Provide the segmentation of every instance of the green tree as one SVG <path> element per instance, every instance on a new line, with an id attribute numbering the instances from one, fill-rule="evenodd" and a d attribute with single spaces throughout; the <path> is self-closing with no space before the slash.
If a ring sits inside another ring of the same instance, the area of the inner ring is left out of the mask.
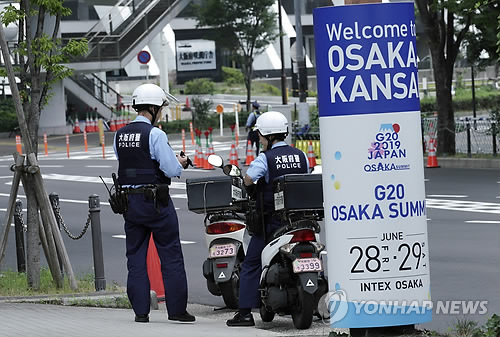
<path id="1" fill-rule="evenodd" d="M 244 0 L 205 0 L 201 6 L 195 6 L 195 15 L 198 22 L 198 27 L 209 26 L 215 29 L 213 37 L 217 42 L 220 47 L 224 47 L 233 52 L 233 56 L 235 60 L 241 67 L 245 80 L 245 84 L 247 92 L 247 112 L 250 108 L 251 94 L 251 81 L 253 73 L 253 65 L 254 57 L 263 52 L 268 45 L 277 38 L 277 15 L 270 9 L 275 0 L 256 0 L 252 1 Z"/>
<path id="2" fill-rule="evenodd" d="M 451 91 L 454 67 L 462 43 L 469 32 L 475 15 L 483 8 L 495 2 L 494 0 L 415 0 L 428 42 L 432 60 L 433 71 L 436 84 L 436 99 L 438 114 L 437 128 L 438 134 L 438 154 L 455 155 L 455 125 Z"/>
<path id="3" fill-rule="evenodd" d="M 499 77 L 500 65 L 500 50 L 497 50 L 497 29 L 496 25 L 491 23 L 496 22 L 500 12 L 500 2 L 490 2 L 478 7 L 476 13 L 473 17 L 472 22 L 472 26 L 465 38 L 465 42 L 467 50 L 467 59 L 469 63 L 481 69 L 492 64 L 495 68 L 495 77 Z"/>
<path id="4" fill-rule="evenodd" d="M 24 113 L 24 119 L 18 116 L 21 129 L 27 131 L 28 138 L 23 132 L 23 141 L 28 152 L 38 154 L 38 133 L 41 109 L 51 97 L 49 93 L 52 84 L 72 74 L 72 70 L 62 64 L 69 63 L 72 57 L 87 54 L 87 40 L 71 41 L 63 46 L 58 36 L 60 27 L 61 17 L 71 15 L 71 10 L 63 6 L 63 0 L 20 0 L 18 5 L 10 4 L 1 14 L 1 22 L 6 26 L 14 22 L 18 27 L 18 37 L 17 48 L 10 51 L 19 62 L 14 68 L 15 73 L 20 79 L 19 89 L 21 97 L 21 102 Z M 39 211 L 39 206 L 36 196 L 34 183 L 31 176 L 26 176 L 27 183 L 23 185 L 27 199 L 27 225 L 28 229 L 27 242 L 27 271 L 28 285 L 37 290 L 40 284 Z M 5 67 L 0 69 L 5 77 L 6 71 Z"/>

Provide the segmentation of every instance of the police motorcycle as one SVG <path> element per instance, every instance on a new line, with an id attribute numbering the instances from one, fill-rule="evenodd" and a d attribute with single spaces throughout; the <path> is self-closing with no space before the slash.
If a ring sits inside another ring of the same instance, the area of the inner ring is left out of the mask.
<path id="1" fill-rule="evenodd" d="M 188 210 L 198 214 L 204 214 L 205 235 L 208 252 L 208 257 L 204 262 L 202 268 L 203 274 L 206 279 L 208 289 L 211 294 L 222 297 L 226 306 L 232 309 L 238 308 L 239 298 L 239 280 L 240 266 L 244 259 L 248 244 L 249 238 L 247 233 L 244 213 L 246 209 L 246 196 L 241 176 L 233 176 L 226 175 L 201 178 L 187 179 L 186 184 L 188 199 Z M 209 156 L 208 160 L 211 165 L 218 167 L 223 167 L 222 157 L 217 156 Z"/>
<path id="2" fill-rule="evenodd" d="M 274 200 L 275 200 L 273 216 L 278 218 L 283 225 L 266 238 L 267 244 L 261 253 L 262 269 L 260 281 L 261 300 L 260 315 L 263 322 L 271 322 L 276 315 L 291 315 L 294 325 L 298 329 L 306 329 L 310 327 L 314 315 L 321 317 L 317 309 L 319 300 L 328 290 L 328 284 L 323 272 L 322 250 L 326 247 L 319 242 L 320 226 L 318 222 L 324 218 L 321 174 L 290 174 L 275 178 L 273 184 Z M 258 232 L 265 233 L 265 225 L 262 218 L 257 216 L 255 199 L 249 198 L 246 212 L 247 230 L 254 233 Z M 241 177 L 241 170 L 235 165 L 225 165 L 222 169 L 226 175 Z M 222 159 L 218 162 L 222 168 Z"/>

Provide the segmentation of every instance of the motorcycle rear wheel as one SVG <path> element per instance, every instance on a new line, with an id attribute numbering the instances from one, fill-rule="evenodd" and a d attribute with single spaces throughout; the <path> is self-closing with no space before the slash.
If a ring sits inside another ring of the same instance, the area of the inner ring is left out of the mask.
<path id="1" fill-rule="evenodd" d="M 275 316 L 275 312 L 266 308 L 266 307 L 263 303 L 260 308 L 260 316 L 262 321 L 265 322 L 272 322 Z"/>
<path id="2" fill-rule="evenodd" d="M 230 281 L 218 284 L 223 298 L 224 302 L 228 308 L 233 309 L 238 309 L 239 305 L 239 276 L 237 273 L 233 273 Z"/>
<path id="3" fill-rule="evenodd" d="M 307 329 L 311 326 L 313 317 L 314 303 L 313 295 L 305 291 L 300 284 L 297 287 L 298 294 L 297 297 L 297 301 L 294 306 L 291 313 L 294 326 L 298 329 Z"/>

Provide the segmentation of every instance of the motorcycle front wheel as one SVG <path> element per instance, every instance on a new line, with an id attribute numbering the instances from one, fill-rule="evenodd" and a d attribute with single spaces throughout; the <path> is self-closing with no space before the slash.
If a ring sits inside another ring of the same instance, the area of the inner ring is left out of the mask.
<path id="1" fill-rule="evenodd" d="M 293 308 L 291 313 L 294 326 L 298 329 L 307 329 L 311 326 L 313 317 L 314 303 L 313 295 L 309 293 L 305 292 L 300 283 L 297 287 L 298 294 L 296 302 Z"/>

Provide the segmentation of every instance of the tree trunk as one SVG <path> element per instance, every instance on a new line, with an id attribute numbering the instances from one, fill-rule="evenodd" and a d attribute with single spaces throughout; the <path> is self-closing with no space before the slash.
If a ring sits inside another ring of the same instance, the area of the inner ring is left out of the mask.
<path id="1" fill-rule="evenodd" d="M 27 274 L 28 286 L 34 289 L 40 289 L 40 247 L 39 218 L 38 207 L 34 187 L 34 180 L 32 175 L 26 175 L 27 186 L 24 186 L 27 199 L 27 262 Z"/>
<path id="2" fill-rule="evenodd" d="M 437 155 L 455 155 L 456 151 L 455 146 L 455 128 L 454 113 L 452 101 L 451 87 L 453 72 L 453 67 L 450 74 L 450 68 L 445 59 L 440 57 L 433 57 L 433 64 L 436 87 L 436 100 L 438 113 L 437 128 Z"/>

